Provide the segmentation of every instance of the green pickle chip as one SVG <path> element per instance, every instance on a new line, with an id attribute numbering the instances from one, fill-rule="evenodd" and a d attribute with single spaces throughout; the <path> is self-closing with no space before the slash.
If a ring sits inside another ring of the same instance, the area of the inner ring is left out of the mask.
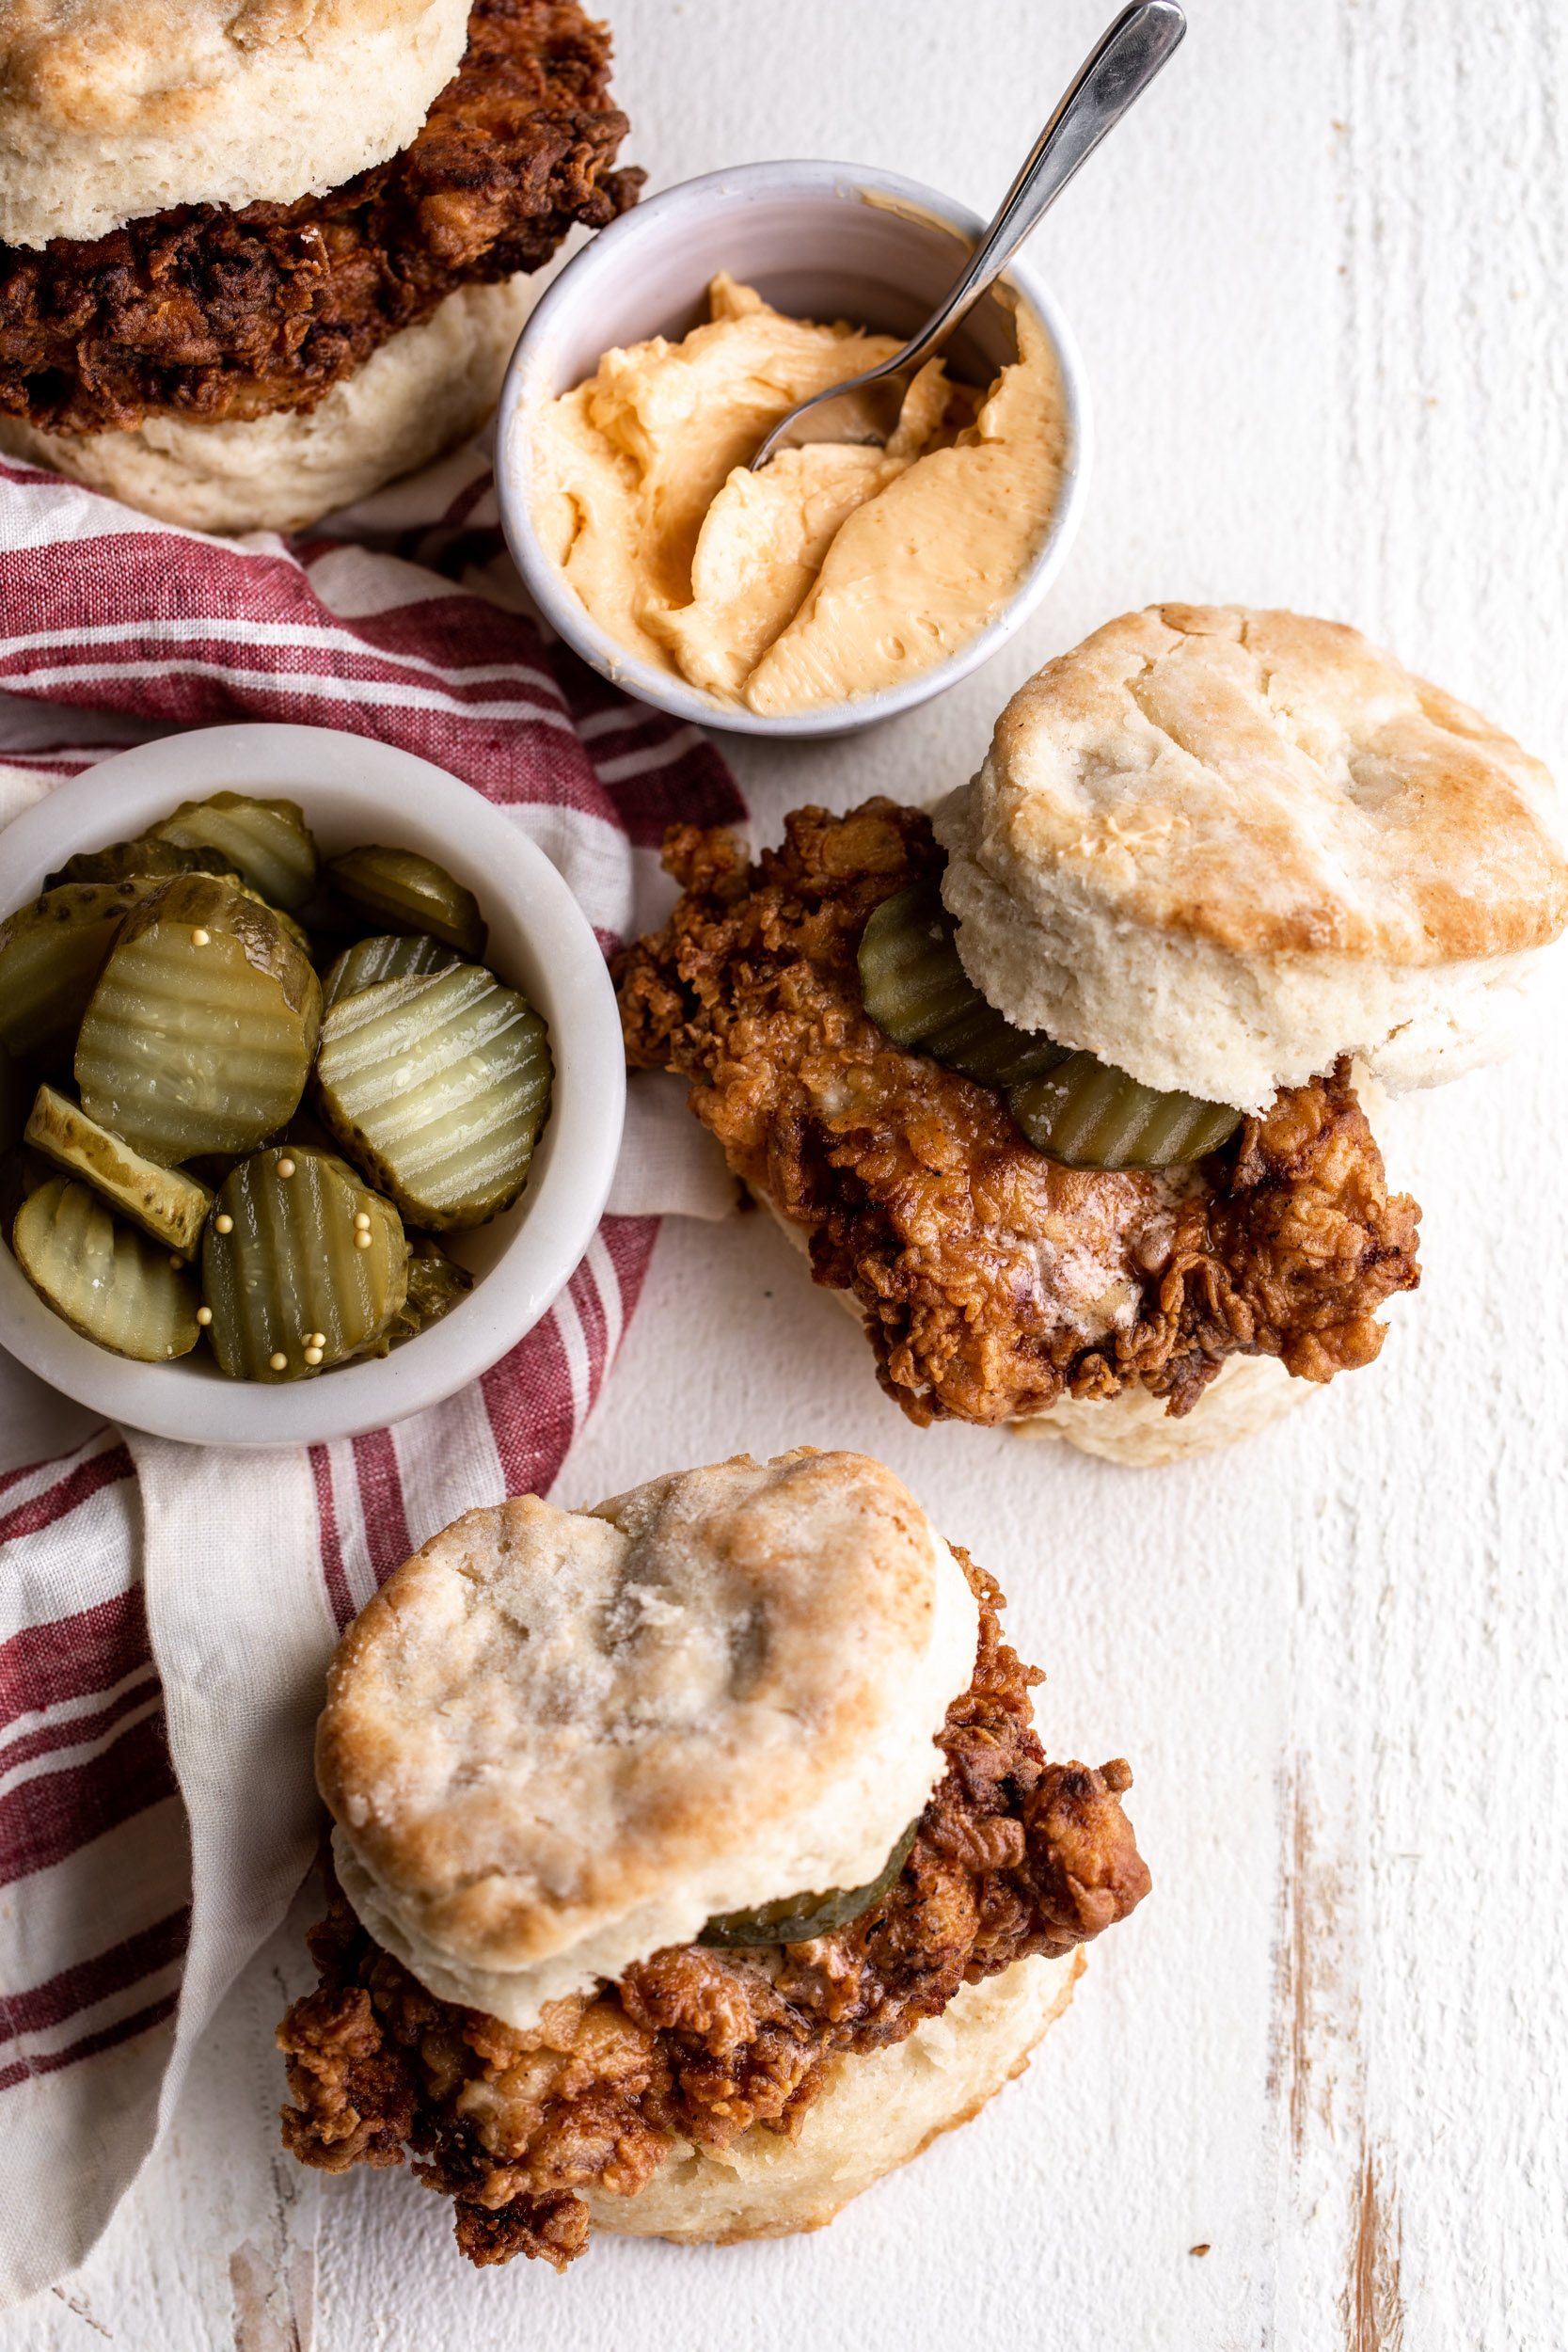
<path id="1" fill-rule="evenodd" d="M 316 845 L 298 804 L 285 798 L 261 799 L 224 790 L 204 801 L 184 803 L 151 831 L 156 838 L 182 849 L 215 851 L 270 905 L 292 912 L 308 903 L 315 891 L 320 863 Z"/>
<path id="2" fill-rule="evenodd" d="M 1234 1108 L 1179 1092 L 1163 1092 L 1141 1085 L 1125 1073 L 1080 1051 L 1052 1073 L 1010 1089 L 1008 1102 L 1016 1121 L 1034 1147 L 1069 1166 L 1113 1169 L 1188 1164 L 1219 1148 L 1240 1126 L 1242 1114 Z"/>
<path id="3" fill-rule="evenodd" d="M 150 878 L 127 878 L 115 882 L 57 884 L 0 924 L 0 1041 L 16 1058 L 69 1060 L 78 1029 L 106 960 L 125 920 L 160 884 Z"/>
<path id="4" fill-rule="evenodd" d="M 521 1192 L 548 1104 L 553 1070 L 544 1024 L 523 997 L 482 967 L 461 962 L 445 971 L 380 982 L 339 1000 L 323 1024 L 315 1095 L 325 1121 L 349 1155 L 414 1223 L 432 1232 L 480 1226 L 510 1205 Z"/>
<path id="5" fill-rule="evenodd" d="M 104 965 L 80 1031 L 74 1070 L 84 1111 L 147 1158 L 167 1167 L 207 1153 L 250 1152 L 286 1122 L 301 1100 L 320 1026 L 320 982 L 274 912 L 218 880 L 188 874 L 159 886 L 123 925 Z"/>
<path id="6" fill-rule="evenodd" d="M 400 1218 L 392 1205 L 368 1187 L 341 1159 L 306 1145 L 288 1145 L 262 1151 L 233 1170 L 219 1189 L 203 1244 L 202 1279 L 211 1342 L 222 1370 L 230 1376 L 274 1383 L 309 1375 L 374 1349 L 404 1307 L 409 1252 Z"/>
<path id="7" fill-rule="evenodd" d="M 346 996 L 385 980 L 446 970 L 460 960 L 453 948 L 424 934 L 394 935 L 383 934 L 364 938 L 353 944 L 334 960 L 324 979 L 324 1013 Z"/>
<path id="8" fill-rule="evenodd" d="M 195 1255 L 213 1197 L 210 1189 L 192 1175 L 149 1162 L 48 1084 L 40 1088 L 23 1138 L 67 1171 L 87 1181 L 112 1206 L 170 1249 L 187 1258 Z"/>
<path id="9" fill-rule="evenodd" d="M 204 872 L 227 876 L 233 872 L 230 862 L 215 850 L 184 848 L 150 836 L 142 836 L 98 850 L 75 853 L 59 871 L 46 877 L 46 889 L 64 883 L 117 882 L 130 878 L 162 880 L 185 872 Z"/>
<path id="10" fill-rule="evenodd" d="M 1241 1124 L 1240 1111 L 1182 1093 L 1153 1090 L 1088 1053 L 1063 1047 L 1040 1033 L 1019 1030 L 979 993 L 963 969 L 956 945 L 957 922 L 942 900 L 939 883 L 932 880 L 896 894 L 875 911 L 863 932 L 859 962 L 864 1009 L 895 1043 L 922 1051 L 976 1082 L 1006 1089 L 1015 1120 L 1033 1147 L 1068 1166 L 1111 1169 L 1183 1165 L 1217 1149 Z"/>
<path id="11" fill-rule="evenodd" d="M 326 870 L 335 890 L 369 918 L 389 930 L 425 934 L 449 946 L 463 957 L 479 960 L 485 952 L 487 931 L 475 897 L 436 862 L 416 851 L 381 845 L 362 845 L 329 862 Z"/>
<path id="12" fill-rule="evenodd" d="M 920 1824 L 920 1817 L 911 1822 L 893 1850 L 881 1872 L 868 1884 L 853 1889 L 799 1893 L 753 1909 L 715 1915 L 708 1919 L 695 1941 L 709 1947 L 726 1948 L 807 1942 L 843 1928 L 886 1896 L 900 1876 L 915 1842 Z"/>
<path id="13" fill-rule="evenodd" d="M 412 1230 L 407 1234 L 409 1252 L 407 1291 L 404 1303 L 399 1314 L 394 1338 L 411 1337 L 444 1316 L 472 1289 L 473 1278 L 467 1269 L 451 1259 L 435 1235 Z"/>
<path id="14" fill-rule="evenodd" d="M 16 1215 L 11 1242 L 18 1263 L 40 1296 L 77 1332 L 113 1353 L 140 1361 L 158 1364 L 190 1352 L 199 1336 L 197 1284 L 165 1248 L 114 1218 L 101 1198 L 87 1185 L 57 1175 L 30 1193 Z"/>
<path id="15" fill-rule="evenodd" d="M 954 942 L 957 923 L 942 901 L 939 884 L 934 880 L 896 894 L 874 912 L 863 931 L 858 958 L 863 1003 L 872 1019 L 899 1045 L 918 1048 L 979 1083 L 1005 1087 L 1050 1069 L 1066 1057 L 1066 1051 L 1045 1036 L 1020 1031 L 990 1005 L 966 975 Z"/>

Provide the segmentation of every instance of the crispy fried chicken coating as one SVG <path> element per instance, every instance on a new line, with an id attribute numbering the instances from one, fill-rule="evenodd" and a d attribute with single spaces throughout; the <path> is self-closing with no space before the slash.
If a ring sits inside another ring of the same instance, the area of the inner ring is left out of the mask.
<path id="1" fill-rule="evenodd" d="M 137 427 L 150 412 L 213 421 L 311 407 L 398 330 L 424 320 L 455 287 L 540 268 L 577 222 L 601 228 L 634 202 L 642 173 L 609 169 L 628 124 L 609 101 L 610 35 L 569 0 L 474 0 L 466 56 L 408 149 L 324 196 L 235 210 L 212 205 L 169 208 L 89 243 L 55 239 L 41 252 L 0 246 L 0 408 L 51 431 L 80 434 Z"/>
<path id="2" fill-rule="evenodd" d="M 891 895 L 941 870 L 943 860 L 924 813 L 877 798 L 839 819 L 810 806 L 786 818 L 786 842 L 752 866 L 728 834 L 673 828 L 664 859 L 685 893 L 662 931 L 643 938 L 616 965 L 627 1058 L 633 1067 L 671 1068 L 692 1080 L 689 1106 L 724 1146 L 731 1167 L 808 1234 L 815 1279 L 852 1293 L 863 1311 L 882 1385 L 916 1423 L 950 1417 L 986 1424 L 1045 1411 L 1064 1396 L 1103 1399 L 1137 1383 L 1186 1413 L 1232 1353 L 1270 1354 L 1310 1381 L 1371 1361 L 1383 1343 L 1375 1311 L 1390 1294 L 1417 1286 L 1415 1201 L 1387 1192 L 1381 1156 L 1350 1081 L 1348 1065 L 1291 1090 L 1194 1171 L 1070 1170 L 1031 1148 L 1013 1120 L 1005 1095 L 893 1043 L 863 1011 L 855 954 L 868 914 Z"/>
<path id="3" fill-rule="evenodd" d="M 458 2245 L 476 2265 L 534 2254 L 562 2269 L 588 2242 L 588 2210 L 572 2192 L 590 2184 L 634 2196 L 681 2139 L 721 2149 L 753 2124 L 791 2137 L 827 2083 L 829 2061 L 896 2043 L 948 2005 L 963 1984 L 992 1977 L 1030 1953 L 1062 1954 L 1127 1915 L 1150 1884 L 1119 1801 L 1132 1777 L 1125 1762 L 1049 1764 L 1032 1725 L 1029 1690 L 1043 1678 L 1002 1641 L 996 1583 L 955 1547 L 979 1601 L 980 1633 L 973 1684 L 950 1707 L 938 1743 L 948 1760 L 901 1876 L 886 1897 L 840 1931 L 799 1946 L 719 1950 L 691 1945 L 661 1950 L 590 1995 L 548 2005 L 531 2033 L 435 1998 L 367 1934 L 334 1884 L 327 1916 L 309 1936 L 321 1986 L 293 2006 L 278 2031 L 294 2105 L 283 2110 L 284 2143 L 304 2162 L 329 2171 L 397 2164 L 410 2146 L 418 2177 L 455 2198 Z"/>

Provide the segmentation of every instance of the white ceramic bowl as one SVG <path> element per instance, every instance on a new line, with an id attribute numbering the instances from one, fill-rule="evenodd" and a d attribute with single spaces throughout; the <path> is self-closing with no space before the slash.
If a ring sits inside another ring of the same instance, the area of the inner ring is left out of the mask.
<path id="1" fill-rule="evenodd" d="M 613 988 L 591 928 L 555 867 L 504 814 L 462 782 L 417 756 L 361 738 L 307 726 L 257 724 L 198 730 L 135 748 L 62 785 L 0 834 L 0 917 L 27 901 L 71 854 L 133 836 L 185 801 L 222 788 L 287 796 L 298 801 L 325 855 L 374 839 L 428 852 L 475 892 L 489 926 L 488 961 L 543 1013 L 556 1066 L 550 1110 L 522 1200 L 485 1228 L 451 1237 L 451 1252 L 475 1274 L 474 1289 L 446 1318 L 382 1358 L 280 1386 L 229 1380 L 205 1347 L 168 1365 L 142 1365 L 108 1353 L 75 1333 L 34 1294 L 8 1248 L 0 1247 L 0 1343 L 48 1383 L 110 1419 L 171 1438 L 248 1447 L 323 1441 L 365 1432 L 437 1403 L 492 1366 L 543 1316 L 581 1260 L 606 1201 L 619 1149 L 625 1101 L 624 1056 Z"/>
<path id="2" fill-rule="evenodd" d="M 589 243 L 556 280 L 527 322 L 503 386 L 499 415 L 497 471 L 502 518 L 515 561 L 541 613 L 581 657 L 628 692 L 685 721 L 749 734 L 793 738 L 844 735 L 908 710 L 949 688 L 990 658 L 1039 604 L 1062 566 L 1081 517 L 1090 465 L 1091 429 L 1084 370 L 1069 328 L 1047 289 L 1025 258 L 1014 262 L 1002 280 L 1036 314 L 1055 352 L 1064 395 L 1068 452 L 1056 506 L 1036 557 L 1004 612 L 950 658 L 881 692 L 803 713 L 765 716 L 736 707 L 632 657 L 596 624 L 538 542 L 530 507 L 533 422 L 542 406 L 594 373 L 603 352 L 657 335 L 678 340 L 705 317 L 705 287 L 721 269 L 757 287 L 768 303 L 791 314 L 832 320 L 843 317 L 872 329 L 908 336 L 930 315 L 984 226 L 978 215 L 932 188 L 868 167 L 806 161 L 756 164 L 687 182 L 639 205 Z M 947 346 L 957 373 L 985 383 L 1018 355 L 1008 310 L 989 294 Z"/>

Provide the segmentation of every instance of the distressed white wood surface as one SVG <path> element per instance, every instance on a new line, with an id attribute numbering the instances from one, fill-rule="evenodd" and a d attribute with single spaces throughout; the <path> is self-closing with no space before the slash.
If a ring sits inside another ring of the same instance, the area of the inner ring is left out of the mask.
<path id="1" fill-rule="evenodd" d="M 1054 1752 L 1130 1755 L 1156 1894 L 1094 1955 L 1077 2002 L 1022 2085 L 815 2239 L 705 2253 L 602 2242 L 565 2281 L 528 2264 L 477 2275 L 454 2257 L 441 2203 L 387 2173 L 320 2185 L 277 2151 L 271 2022 L 305 1973 L 297 1935 L 280 1937 L 239 1984 L 203 2049 L 175 2137 L 80 2275 L 0 2322 L 0 2352 L 75 2352 L 103 2341 L 161 2352 L 484 2352 L 545 2340 L 567 2352 L 646 2344 L 699 2352 L 867 2352 L 983 2342 L 1004 2352 L 1449 2352 L 1562 2343 L 1567 2046 L 1563 1980 L 1568 1381 L 1561 1212 L 1568 1056 L 1561 989 L 1537 1044 L 1514 1065 L 1401 1110 L 1393 1169 L 1423 1200 L 1425 1277 L 1382 1359 L 1232 1455 L 1141 1475 L 961 1427 L 916 1432 L 877 1392 L 858 1337 L 761 1220 L 665 1230 L 632 1338 L 561 1493 L 590 1501 L 674 1464 L 811 1441 L 879 1453 L 1006 1584 L 1019 1645 L 1049 1668 L 1040 1720 Z M 1193 0 L 1191 38 L 1161 87 L 1064 200 L 1038 246 L 1084 345 L 1097 401 L 1101 455 L 1086 527 L 1063 583 L 1022 644 L 933 708 L 858 743 L 734 756 L 766 830 L 797 800 L 928 793 L 974 766 L 1001 701 L 1034 665 L 1118 610 L 1162 596 L 1291 603 L 1354 620 L 1505 723 L 1568 777 L 1568 16 L 1551 0 Z M 619 0 L 619 87 L 655 186 L 738 159 L 795 152 L 884 162 L 989 206 L 1097 28 L 1102 0 Z"/>

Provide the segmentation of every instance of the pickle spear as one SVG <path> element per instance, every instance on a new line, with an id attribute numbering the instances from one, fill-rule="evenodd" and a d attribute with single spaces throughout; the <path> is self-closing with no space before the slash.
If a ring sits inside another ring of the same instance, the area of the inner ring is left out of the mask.
<path id="1" fill-rule="evenodd" d="M 125 918 L 160 885 L 146 878 L 97 884 L 61 884 L 48 890 L 0 925 L 0 1041 L 14 1057 L 68 1061 L 79 1026 L 101 973 Z"/>
<path id="2" fill-rule="evenodd" d="M 885 1897 L 899 1877 L 914 1845 L 920 1825 L 919 1817 L 911 1822 L 893 1850 L 882 1871 L 870 1883 L 854 1889 L 804 1892 L 775 1900 L 755 1909 L 710 1916 L 696 1939 L 700 1945 L 721 1948 L 802 1943 L 838 1931 Z"/>
<path id="3" fill-rule="evenodd" d="M 447 969 L 460 960 L 453 949 L 428 935 L 375 935 L 359 940 L 344 950 L 332 963 L 324 979 L 324 1014 L 343 997 L 382 981 Z"/>
<path id="4" fill-rule="evenodd" d="M 452 947 L 461 956 L 478 960 L 484 954 L 487 932 L 475 897 L 437 863 L 415 851 L 378 845 L 364 845 L 328 862 L 327 872 L 336 892 L 385 930 L 425 934 Z"/>
<path id="5" fill-rule="evenodd" d="M 89 1186 L 55 1176 L 29 1195 L 17 1214 L 12 1232 L 13 1250 L 24 1274 L 45 1302 L 79 1333 L 114 1353 L 143 1362 L 164 1362 L 191 1351 L 199 1336 L 197 1286 L 189 1275 L 172 1264 L 169 1252 L 115 1218 Z"/>
<path id="6" fill-rule="evenodd" d="M 374 1348 L 401 1311 L 406 1292 L 408 1250 L 398 1213 L 337 1156 L 307 1146 L 288 1144 L 257 1153 L 232 1171 L 220 1189 L 206 1230 L 202 1261 L 203 1295 L 211 1316 L 209 1335 L 222 1370 L 232 1377 L 278 1382 L 309 1375 Z"/>
<path id="7" fill-rule="evenodd" d="M 85 1179 L 111 1205 L 168 1248 L 189 1259 L 195 1254 L 213 1197 L 208 1187 L 190 1175 L 149 1162 L 50 1086 L 40 1086 L 23 1137 L 68 1173 Z"/>
<path id="8" fill-rule="evenodd" d="M 127 920 L 114 945 L 81 1026 L 74 1071 L 84 1110 L 149 1159 L 167 1167 L 205 1153 L 250 1152 L 289 1119 L 302 1096 L 320 1025 L 320 985 L 310 965 L 270 910 L 215 879 L 183 875 L 158 887 Z"/>
<path id="9" fill-rule="evenodd" d="M 349 1155 L 415 1224 L 436 1232 L 476 1227 L 506 1208 L 521 1192 L 548 1104 L 552 1067 L 544 1024 L 524 999 L 483 968 L 463 962 L 444 972 L 385 981 L 339 1000 L 324 1023 L 316 1073 L 316 1096 L 324 1120 Z"/>
<path id="10" fill-rule="evenodd" d="M 261 799 L 224 790 L 204 801 L 184 803 L 151 831 L 158 839 L 188 850 L 214 850 L 271 905 L 292 912 L 308 903 L 315 889 L 319 868 L 318 850 L 298 804 L 287 799 Z"/>

